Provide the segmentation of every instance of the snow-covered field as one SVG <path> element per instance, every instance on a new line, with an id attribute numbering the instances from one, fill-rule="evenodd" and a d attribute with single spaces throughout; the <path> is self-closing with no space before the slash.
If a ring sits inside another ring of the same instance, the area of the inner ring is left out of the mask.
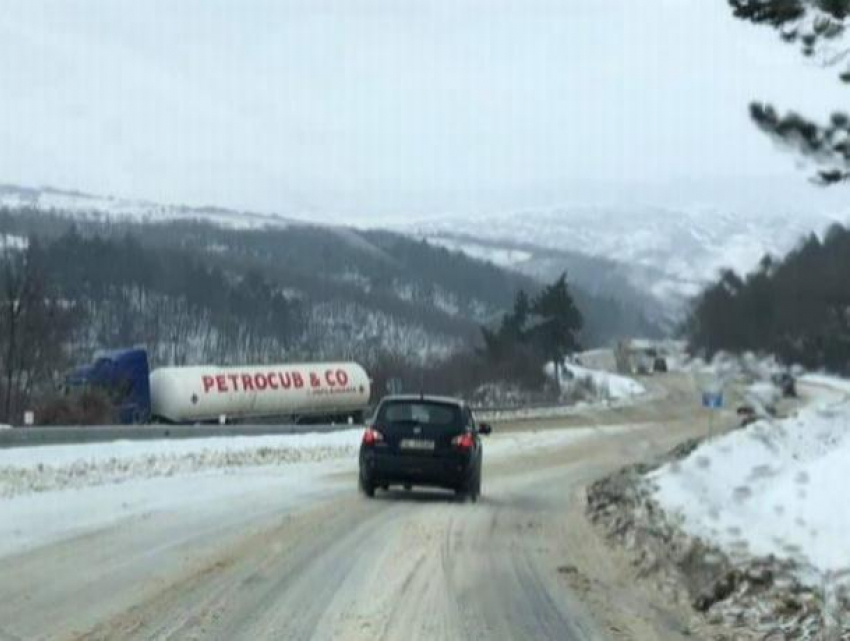
<path id="1" fill-rule="evenodd" d="M 352 477 L 357 467 L 357 453 L 362 433 L 359 428 L 337 432 L 290 435 L 108 443 L 31 447 L 0 450 L 0 556 L 90 532 L 154 512 L 198 509 L 211 502 L 251 501 L 258 493 L 274 493 L 282 498 L 281 509 L 285 509 L 285 501 L 302 501 L 340 490 L 355 492 Z M 485 440 L 486 460 L 491 461 L 539 449 L 571 444 L 604 432 L 614 434 L 632 428 L 626 425 L 601 428 L 573 428 L 532 432 L 495 434 Z"/>
<path id="2" fill-rule="evenodd" d="M 818 582 L 825 575 L 850 568 L 850 515 L 844 490 L 850 463 L 850 382 L 823 376 L 806 376 L 807 392 L 815 399 L 793 417 L 777 421 L 760 421 L 745 429 L 737 430 L 703 444 L 683 460 L 668 464 L 651 474 L 657 500 L 667 513 L 677 515 L 687 533 L 714 543 L 734 558 L 773 557 L 796 561 L 801 580 Z"/>

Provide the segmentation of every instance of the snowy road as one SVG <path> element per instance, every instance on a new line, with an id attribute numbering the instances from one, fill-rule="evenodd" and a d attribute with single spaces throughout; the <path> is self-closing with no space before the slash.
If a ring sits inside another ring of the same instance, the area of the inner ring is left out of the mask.
<path id="1" fill-rule="evenodd" d="M 687 379 L 671 374 L 650 402 L 584 415 L 586 429 L 571 423 L 506 427 L 485 446 L 484 494 L 479 505 L 455 503 L 448 494 L 427 491 L 380 493 L 375 501 L 356 494 L 354 457 L 261 466 L 215 469 L 10 497 L 0 503 L 0 639 L 193 639 L 275 638 L 298 639 L 513 639 L 684 638 L 684 614 L 665 608 L 664 601 L 636 584 L 626 564 L 609 554 L 583 519 L 583 486 L 607 471 L 666 449 L 703 428 L 693 417 L 695 401 Z"/>

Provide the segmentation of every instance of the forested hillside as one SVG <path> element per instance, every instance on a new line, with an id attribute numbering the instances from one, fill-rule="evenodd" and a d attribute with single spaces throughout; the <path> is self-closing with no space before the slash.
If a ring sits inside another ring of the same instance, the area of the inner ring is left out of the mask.
<path id="1" fill-rule="evenodd" d="M 813 233 L 783 259 L 764 258 L 757 270 L 744 277 L 730 271 L 724 271 L 718 281 L 706 289 L 696 300 L 686 326 L 687 336 L 692 347 L 710 356 L 721 350 L 738 352 L 748 350 L 775 354 L 787 363 L 798 363 L 810 368 L 826 368 L 837 373 L 850 374 L 850 229 L 834 224 L 821 239 Z"/>
<path id="2" fill-rule="evenodd" d="M 157 361 L 183 363 L 213 360 L 221 362 L 283 358 L 373 358 L 382 352 L 419 360 L 447 355 L 458 346 L 479 339 L 479 325 L 493 323 L 511 304 L 519 288 L 533 293 L 540 285 L 534 280 L 488 263 L 396 233 L 299 224 L 262 228 L 233 229 L 199 221 L 166 221 L 158 223 L 92 218 L 75 219 L 65 212 L 26 209 L 0 210 L 0 232 L 22 238 L 33 235 L 50 248 L 46 255 L 51 275 L 65 296 L 81 304 L 93 320 L 79 345 L 149 344 Z M 581 339 L 587 346 L 608 343 L 618 336 L 658 331 L 631 305 L 574 289 L 578 304 L 587 321 Z"/>
<path id="3" fill-rule="evenodd" d="M 236 362 L 298 358 L 369 357 L 382 351 L 418 359 L 448 354 L 454 346 L 477 335 L 477 324 L 495 317 L 529 281 L 491 266 L 393 234 L 363 234 L 330 228 L 295 226 L 286 229 L 228 230 L 201 223 L 177 222 L 153 225 L 74 222 L 47 214 L 7 213 L 0 216 L 1 232 L 14 238 L 39 238 L 39 256 L 50 287 L 86 315 L 85 334 L 75 342 L 81 348 L 139 343 L 148 344 L 156 362 Z"/>

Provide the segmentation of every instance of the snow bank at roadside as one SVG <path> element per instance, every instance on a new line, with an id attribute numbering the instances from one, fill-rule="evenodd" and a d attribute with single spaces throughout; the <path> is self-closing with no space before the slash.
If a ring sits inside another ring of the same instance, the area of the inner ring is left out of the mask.
<path id="1" fill-rule="evenodd" d="M 599 400 L 624 400 L 646 393 L 646 388 L 635 379 L 603 370 L 590 368 L 570 362 L 565 362 L 562 367 L 569 374 L 561 377 L 562 392 L 568 393 L 570 385 L 574 385 L 582 381 L 589 381 L 595 390 Z M 554 369 L 551 363 L 544 368 L 547 376 L 554 377 Z"/>
<path id="2" fill-rule="evenodd" d="M 153 441 L 123 441 L 87 444 L 25 447 L 0 450 L 0 498 L 24 493 L 122 482 L 130 479 L 172 476 L 204 470 L 261 466 L 351 458 L 355 455 L 362 435 L 361 428 L 336 432 Z"/>
<path id="3" fill-rule="evenodd" d="M 184 477 L 188 475 L 218 471 L 231 474 L 253 468 L 295 468 L 294 464 L 316 463 L 343 464 L 354 470 L 363 429 L 342 430 L 344 431 L 285 435 L 221 437 L 194 439 L 149 441 L 121 441 L 89 444 L 23 447 L 0 450 L 0 501 L 26 494 L 83 488 L 165 477 Z M 622 425 L 603 428 L 571 428 L 497 434 L 483 440 L 487 459 L 515 455 L 519 452 L 542 448 L 567 445 L 603 432 L 617 433 L 628 428 Z"/>
<path id="4" fill-rule="evenodd" d="M 631 378 L 602 370 L 588 368 L 571 363 L 565 363 L 564 367 L 573 377 L 561 376 L 561 396 L 558 404 L 549 403 L 539 406 L 530 405 L 523 407 L 488 410 L 478 410 L 475 415 L 479 420 L 492 421 L 520 419 L 532 419 L 553 418 L 578 415 L 587 410 L 613 405 L 621 406 L 626 405 L 647 393 L 647 389 L 639 382 Z M 545 369 L 546 375 L 554 379 L 554 370 L 550 362 Z M 520 399 L 522 394 L 517 390 L 513 398 Z M 491 397 L 497 396 L 491 393 Z"/>
<path id="5" fill-rule="evenodd" d="M 590 379 L 597 388 L 604 390 L 612 400 L 621 400 L 645 394 L 646 389 L 640 382 L 628 377 L 600 370 L 591 369 L 568 363 L 564 366 L 577 379 Z"/>
<path id="6" fill-rule="evenodd" d="M 850 379 L 846 379 L 838 378 L 834 376 L 825 374 L 812 373 L 801 376 L 799 380 L 802 382 L 829 388 L 848 394 L 850 394 Z"/>
<path id="7" fill-rule="evenodd" d="M 703 444 L 683 460 L 667 464 L 649 475 L 655 486 L 654 497 L 667 513 L 678 515 L 685 532 L 716 545 L 733 558 L 768 557 L 796 561 L 802 581 L 813 580 L 812 570 L 822 573 L 850 568 L 850 547 L 847 542 L 850 531 L 850 515 L 843 492 L 850 467 L 850 403 L 847 396 L 833 394 L 823 396 L 791 418 L 779 421 L 761 421 Z M 850 391 L 850 382 L 819 376 L 819 384 Z"/>
<path id="8" fill-rule="evenodd" d="M 90 444 L 85 445 L 43 446 L 0 450 L 0 486 L 8 490 L 10 478 L 18 479 L 14 494 L 0 492 L 0 557 L 154 514 L 173 511 L 228 511 L 227 505 L 238 505 L 239 520 L 248 512 L 264 509 L 277 513 L 336 492 L 356 492 L 353 481 L 362 431 L 358 429 L 335 433 Z M 572 428 L 495 434 L 485 439 L 485 464 L 539 450 L 566 446 L 597 436 L 639 429 L 640 425 Z M 211 528 L 224 526 L 219 516 L 211 519 Z"/>

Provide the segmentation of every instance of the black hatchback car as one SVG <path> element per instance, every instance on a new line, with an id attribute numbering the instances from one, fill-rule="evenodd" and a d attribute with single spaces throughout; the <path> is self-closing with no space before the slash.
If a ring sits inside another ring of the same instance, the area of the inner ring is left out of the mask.
<path id="1" fill-rule="evenodd" d="M 491 427 L 485 423 L 477 424 L 469 407 L 462 400 L 431 396 L 396 395 L 384 397 L 364 433 L 359 454 L 359 483 L 361 491 L 368 497 L 374 496 L 376 488 L 388 489 L 392 485 L 400 485 L 407 489 L 416 486 L 438 487 L 453 490 L 459 496 L 476 501 L 481 492 L 482 450 L 480 435 L 491 433 Z"/>

